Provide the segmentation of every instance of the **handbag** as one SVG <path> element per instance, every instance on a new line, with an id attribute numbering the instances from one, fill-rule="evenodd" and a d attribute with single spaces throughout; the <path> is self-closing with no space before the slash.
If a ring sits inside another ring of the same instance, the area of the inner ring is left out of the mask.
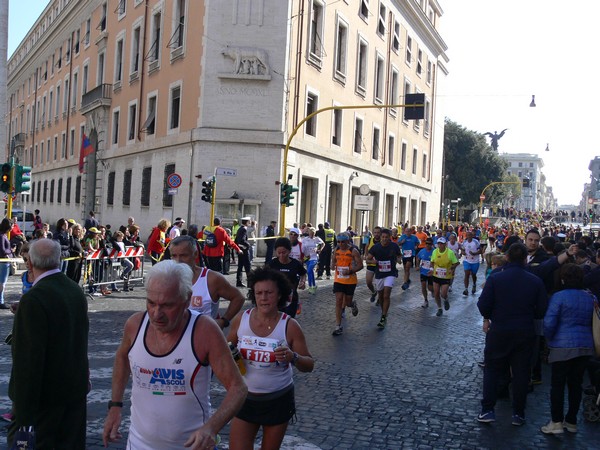
<path id="1" fill-rule="evenodd" d="M 15 435 L 15 439 L 13 444 L 10 450 L 35 450 L 35 433 L 32 426 L 21 426 L 17 431 Z"/>

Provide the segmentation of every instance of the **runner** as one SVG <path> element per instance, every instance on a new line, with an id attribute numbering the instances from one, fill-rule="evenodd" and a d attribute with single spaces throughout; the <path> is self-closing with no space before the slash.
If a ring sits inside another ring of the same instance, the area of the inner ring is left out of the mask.
<path id="1" fill-rule="evenodd" d="M 462 244 L 462 254 L 466 257 L 463 262 L 464 274 L 464 283 L 465 289 L 463 293 L 464 296 L 468 296 L 469 276 L 473 278 L 472 294 L 475 294 L 477 289 L 476 282 L 477 284 L 477 273 L 480 263 L 481 248 L 478 240 L 474 239 L 472 230 L 465 233 L 465 239 Z"/>
<path id="2" fill-rule="evenodd" d="M 454 274 L 455 269 L 459 263 L 453 251 L 447 248 L 447 243 L 446 238 L 442 237 L 438 239 L 438 248 L 435 249 L 431 257 L 431 273 L 433 277 L 434 296 L 438 309 L 436 316 L 440 317 L 443 313 L 441 299 L 444 298 L 444 309 L 449 311 L 450 305 L 448 299 L 448 289 Z"/>
<path id="3" fill-rule="evenodd" d="M 319 254 L 324 244 L 323 240 L 315 235 L 316 231 L 314 227 L 307 227 L 308 236 L 303 238 L 302 243 L 302 248 L 305 258 L 308 280 L 308 293 L 314 295 L 316 292 L 317 287 L 316 285 L 314 269 L 318 263 L 319 258 Z"/>
<path id="4" fill-rule="evenodd" d="M 448 239 L 447 246 L 448 249 L 452 250 L 455 254 L 458 260 L 459 260 L 460 262 L 462 245 L 457 239 L 456 233 L 452 232 L 447 239 Z M 454 279 L 453 277 L 450 282 L 449 288 L 449 292 L 452 292 Z"/>
<path id="5" fill-rule="evenodd" d="M 341 335 L 343 331 L 342 322 L 342 312 L 345 307 L 351 307 L 353 316 L 358 316 L 358 308 L 356 302 L 353 297 L 357 284 L 357 278 L 356 273 L 363 268 L 363 264 L 361 256 L 357 248 L 350 246 L 350 240 L 348 234 L 342 233 L 337 236 L 338 247 L 335 250 L 332 256 L 331 267 L 334 271 L 334 281 L 333 290 L 336 300 L 336 327 L 332 334 L 335 336 Z"/>
<path id="6" fill-rule="evenodd" d="M 433 253 L 433 238 L 427 237 L 424 242 L 425 248 L 421 249 L 417 255 L 417 259 L 419 263 L 420 271 L 420 278 L 423 298 L 424 298 L 423 308 L 428 308 L 429 304 L 428 299 L 428 290 L 433 296 L 433 277 L 430 272 L 431 264 L 431 257 Z"/>
<path id="7" fill-rule="evenodd" d="M 371 293 L 370 299 L 371 303 L 375 302 L 377 297 L 377 293 L 374 287 L 373 282 L 375 275 L 377 267 L 375 262 L 371 263 L 367 260 L 370 249 L 376 244 L 380 242 L 381 236 L 381 232 L 382 228 L 378 226 L 373 228 L 372 236 L 369 241 L 367 245 L 365 246 L 364 257 L 367 261 L 366 268 L 366 284 Z"/>
<path id="8" fill-rule="evenodd" d="M 391 241 L 391 231 L 387 229 L 382 229 L 380 242 L 371 248 L 367 257 L 367 263 L 372 263 L 376 264 L 376 271 L 375 276 L 378 295 L 378 302 L 381 306 L 382 310 L 381 318 L 377 326 L 381 329 L 385 328 L 387 319 L 387 314 L 389 309 L 391 293 L 395 280 L 398 276 L 398 271 L 395 263 L 401 262 L 401 251 L 398 245 Z"/>
<path id="9" fill-rule="evenodd" d="M 407 290 L 411 282 L 410 277 L 410 271 L 413 266 L 414 258 L 417 253 L 417 248 L 420 243 L 419 239 L 414 235 L 411 227 L 406 227 L 402 235 L 398 241 L 398 245 L 400 245 L 402 250 L 402 262 L 404 270 L 404 282 L 401 289 Z"/>

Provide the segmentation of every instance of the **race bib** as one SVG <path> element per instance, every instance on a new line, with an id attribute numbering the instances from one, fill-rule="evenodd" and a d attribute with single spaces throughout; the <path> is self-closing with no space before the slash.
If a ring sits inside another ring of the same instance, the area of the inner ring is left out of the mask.
<path id="1" fill-rule="evenodd" d="M 240 343 L 240 351 L 246 363 L 252 366 L 260 368 L 265 368 L 276 362 L 274 351 L 279 345 L 279 343 L 276 339 L 254 336 L 242 336 Z"/>
<path id="2" fill-rule="evenodd" d="M 420 263 L 420 267 L 424 269 L 430 269 L 431 265 L 431 262 L 428 260 L 421 260 Z"/>
<path id="3" fill-rule="evenodd" d="M 447 269 L 443 268 L 436 268 L 435 271 L 436 277 L 441 278 L 446 278 L 447 273 Z"/>
<path id="4" fill-rule="evenodd" d="M 392 265 L 391 261 L 387 260 L 389 261 L 378 261 L 378 268 L 379 272 L 391 272 L 392 270 Z"/>
<path id="5" fill-rule="evenodd" d="M 403 250 L 403 257 L 405 258 L 409 258 L 413 256 L 413 251 L 411 250 Z"/>
<path id="6" fill-rule="evenodd" d="M 339 267 L 338 265 L 337 270 L 337 274 L 339 279 L 346 279 L 350 278 L 349 271 L 349 267 Z"/>

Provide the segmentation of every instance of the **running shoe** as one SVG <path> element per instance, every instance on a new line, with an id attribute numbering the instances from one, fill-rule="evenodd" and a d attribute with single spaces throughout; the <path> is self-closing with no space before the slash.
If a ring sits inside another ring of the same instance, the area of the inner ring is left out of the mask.
<path id="1" fill-rule="evenodd" d="M 373 303 L 374 303 L 377 298 L 377 293 L 372 293 L 370 298 L 370 302 Z"/>
<path id="2" fill-rule="evenodd" d="M 547 424 L 541 427 L 541 431 L 545 434 L 563 434 L 564 432 L 563 422 L 554 422 L 550 420 Z"/>
<path id="3" fill-rule="evenodd" d="M 351 306 L 352 314 L 353 316 L 357 316 L 359 312 L 357 305 L 356 300 L 354 300 Z"/>
<path id="4" fill-rule="evenodd" d="M 386 316 L 381 316 L 381 318 L 378 324 L 377 325 L 378 328 L 383 329 L 385 328 L 386 324 Z"/>
<path id="5" fill-rule="evenodd" d="M 440 307 L 440 309 L 438 309 L 436 315 L 437 317 L 441 317 L 443 313 L 443 311 Z"/>
<path id="6" fill-rule="evenodd" d="M 517 414 L 514 414 L 512 417 L 511 424 L 514 426 L 520 426 L 524 425 L 526 421 L 525 418 Z"/>
<path id="7" fill-rule="evenodd" d="M 476 286 L 473 286 L 472 288 L 472 292 L 473 296 L 475 294 L 477 289 L 476 290 Z"/>
<path id="8" fill-rule="evenodd" d="M 428 300 L 425 300 L 423 304 L 420 306 L 423 308 L 427 308 L 429 307 L 429 303 Z"/>
<path id="9" fill-rule="evenodd" d="M 316 280 L 322 280 L 323 279 L 322 276 L 318 276 L 317 275 Z"/>
<path id="10" fill-rule="evenodd" d="M 402 284 L 402 287 L 401 285 L 402 290 L 407 290 L 409 286 L 409 284 L 410 283 L 406 282 Z"/>
<path id="11" fill-rule="evenodd" d="M 452 292 L 453 289 L 451 284 L 449 287 L 449 292 Z"/>
<path id="12" fill-rule="evenodd" d="M 578 429 L 576 424 L 572 424 L 566 421 L 563 421 L 562 425 L 568 432 L 573 433 L 577 433 Z"/>
<path id="13" fill-rule="evenodd" d="M 468 288 L 463 291 L 463 296 L 467 296 L 469 295 L 468 290 Z"/>
<path id="14" fill-rule="evenodd" d="M 340 324 L 340 326 L 337 326 L 332 333 L 333 336 L 338 336 L 342 334 L 343 332 L 343 328 Z"/>
<path id="15" fill-rule="evenodd" d="M 326 278 L 328 280 L 330 280 L 331 276 L 329 275 L 327 275 Z"/>
<path id="16" fill-rule="evenodd" d="M 450 304 L 448 300 L 444 300 L 444 308 L 447 312 L 450 308 Z"/>
<path id="17" fill-rule="evenodd" d="M 483 412 L 478 415 L 477 420 L 478 421 L 482 423 L 488 423 L 495 422 L 496 418 L 495 417 L 495 412 L 493 411 L 481 411 Z"/>

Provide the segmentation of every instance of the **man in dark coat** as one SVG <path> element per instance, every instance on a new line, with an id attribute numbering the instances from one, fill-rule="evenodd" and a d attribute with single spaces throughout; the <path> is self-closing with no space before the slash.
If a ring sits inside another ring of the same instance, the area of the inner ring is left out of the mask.
<path id="1" fill-rule="evenodd" d="M 249 249 L 250 245 L 248 239 L 247 227 L 251 219 L 246 217 L 241 219 L 242 224 L 237 230 L 235 238 L 235 242 L 241 251 L 238 256 L 238 265 L 236 277 L 236 287 L 246 287 L 242 280 L 242 271 L 244 270 L 247 277 L 251 269 L 249 254 Z"/>
<path id="2" fill-rule="evenodd" d="M 88 390 L 88 340 L 89 326 L 86 300 L 81 288 L 60 271 L 60 246 L 55 240 L 41 239 L 32 243 L 29 250 L 28 269 L 32 271 L 35 279 L 33 287 L 22 297 L 14 319 L 12 349 L 13 364 L 9 388 L 9 396 L 13 402 L 15 418 L 9 427 L 8 442 L 9 449 L 20 426 L 33 426 L 36 436 L 36 450 L 60 448 L 83 449 L 86 444 L 86 397 Z"/>

